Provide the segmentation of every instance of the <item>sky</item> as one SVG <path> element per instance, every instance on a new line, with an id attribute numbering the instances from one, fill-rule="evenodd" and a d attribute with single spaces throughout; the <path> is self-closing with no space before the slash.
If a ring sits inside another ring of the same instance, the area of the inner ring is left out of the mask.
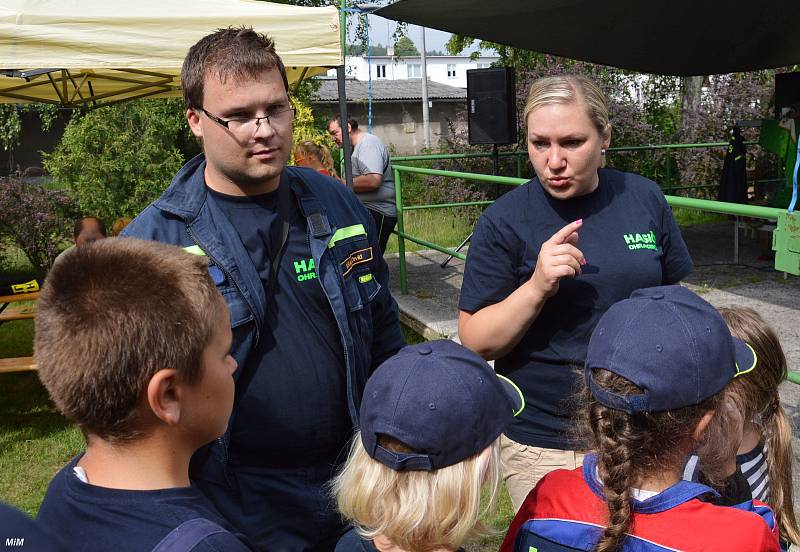
<path id="1" fill-rule="evenodd" d="M 377 16 L 371 14 L 369 23 L 370 29 L 370 42 L 373 44 L 380 44 L 385 46 L 389 43 L 396 27 L 396 22 Z M 445 45 L 452 33 L 448 33 L 430 28 L 426 30 L 426 51 L 439 50 L 446 53 Z M 409 24 L 407 36 L 412 40 L 417 48 L 421 50 L 421 27 Z M 352 27 L 347 41 L 351 43 L 355 41 L 354 33 Z M 473 47 L 464 52 L 465 55 L 479 48 Z"/>

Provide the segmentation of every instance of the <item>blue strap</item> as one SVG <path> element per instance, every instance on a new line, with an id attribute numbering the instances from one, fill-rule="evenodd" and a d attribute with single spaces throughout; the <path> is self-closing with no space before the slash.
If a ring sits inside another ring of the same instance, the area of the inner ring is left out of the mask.
<path id="1" fill-rule="evenodd" d="M 795 207 L 797 201 L 798 193 L 798 172 L 800 169 L 800 136 L 798 136 L 797 145 L 797 153 L 796 160 L 793 173 L 793 191 L 791 201 L 787 211 L 790 213 L 792 213 Z"/>
<path id="2" fill-rule="evenodd" d="M 226 533 L 226 530 L 214 522 L 204 518 L 196 518 L 187 521 L 178 526 L 169 533 L 153 548 L 152 552 L 189 552 L 205 539 L 212 535 L 220 533 Z"/>

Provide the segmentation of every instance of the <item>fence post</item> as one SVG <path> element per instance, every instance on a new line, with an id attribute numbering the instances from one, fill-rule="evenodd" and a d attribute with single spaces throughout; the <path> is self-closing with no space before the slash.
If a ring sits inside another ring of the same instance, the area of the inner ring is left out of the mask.
<path id="1" fill-rule="evenodd" d="M 404 217 L 402 195 L 402 185 L 400 171 L 395 168 L 393 170 L 394 174 L 396 201 L 397 233 L 400 276 L 400 284 L 401 294 L 408 294 L 408 289 L 407 272 L 405 255 L 404 222 Z"/>
<path id="2" fill-rule="evenodd" d="M 516 162 L 516 177 L 518 178 L 522 178 L 522 157 L 518 151 L 515 156 Z"/>
<path id="3" fill-rule="evenodd" d="M 666 187 L 667 195 L 671 195 L 672 189 L 672 178 L 671 155 L 671 148 L 668 146 L 665 147 L 666 151 Z"/>

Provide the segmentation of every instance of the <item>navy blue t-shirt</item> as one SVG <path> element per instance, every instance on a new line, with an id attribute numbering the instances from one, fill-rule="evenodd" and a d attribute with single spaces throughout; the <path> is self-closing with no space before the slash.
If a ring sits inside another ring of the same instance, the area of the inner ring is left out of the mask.
<path id="1" fill-rule="evenodd" d="M 231 459 L 234 464 L 297 467 L 333 462 L 346 444 L 352 430 L 352 423 L 348 414 L 343 346 L 333 312 L 318 280 L 310 249 L 306 219 L 292 193 L 289 234 L 278 272 L 276 289 L 268 304 L 266 326 L 256 347 L 250 354 L 239 380 L 231 442 Z M 279 245 L 281 222 L 278 213 L 278 190 L 260 196 L 240 197 L 228 196 L 210 191 L 210 195 L 232 223 L 267 289 L 270 276 L 272 247 Z"/>
<path id="2" fill-rule="evenodd" d="M 351 529 L 346 533 L 344 534 L 338 542 L 334 551 L 335 552 L 380 552 L 374 545 L 372 541 L 364 539 L 353 529 Z"/>
<path id="3" fill-rule="evenodd" d="M 525 396 L 526 408 L 505 432 L 512 439 L 526 445 L 568 450 L 574 448 L 567 435 L 570 414 L 569 399 L 577 388 L 577 369 L 582 367 L 591 333 L 600 317 L 612 304 L 628 297 L 636 289 L 678 282 L 692 270 L 692 261 L 664 196 L 657 184 L 638 175 L 600 168 L 598 188 L 590 194 L 565 200 L 553 199 L 542 187 L 537 178 L 503 196 L 480 216 L 473 235 L 466 264 L 459 306 L 461 310 L 472 313 L 503 300 L 532 276 L 542 243 L 567 224 L 583 218 L 577 245 L 587 260 L 580 277 L 561 279 L 558 294 L 547 300 L 540 313 L 518 344 L 505 356 L 496 360 L 495 368 L 518 384 Z"/>
<path id="4" fill-rule="evenodd" d="M 50 483 L 38 515 L 38 521 L 48 527 L 56 529 L 70 550 L 80 550 L 84 552 L 146 552 L 151 550 L 174 529 L 186 521 L 198 518 L 208 519 L 230 532 L 212 534 L 192 550 L 198 552 L 213 552 L 224 551 L 244 552 L 252 550 L 243 536 L 235 534 L 232 527 L 222 517 L 200 491 L 193 487 L 145 491 L 104 488 L 80 481 L 73 469 L 80 458 L 80 454 L 60 471 Z"/>
<path id="5" fill-rule="evenodd" d="M 0 503 L 0 545 L 5 545 L 6 549 L 33 550 L 39 552 L 65 552 L 69 549 L 59 541 L 40 523 L 30 518 L 23 513 L 5 504 Z"/>

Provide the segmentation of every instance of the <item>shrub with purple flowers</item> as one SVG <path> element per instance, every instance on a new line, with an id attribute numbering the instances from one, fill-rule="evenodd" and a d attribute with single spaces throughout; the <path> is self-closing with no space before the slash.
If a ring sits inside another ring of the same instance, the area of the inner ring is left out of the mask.
<path id="1" fill-rule="evenodd" d="M 10 241 L 23 251 L 40 276 L 47 272 L 69 236 L 72 223 L 77 215 L 76 201 L 65 190 L 49 190 L 38 184 L 28 183 L 17 177 L 2 177 L 0 181 L 0 212 L 4 213 L 0 221 L 0 236 Z"/>

